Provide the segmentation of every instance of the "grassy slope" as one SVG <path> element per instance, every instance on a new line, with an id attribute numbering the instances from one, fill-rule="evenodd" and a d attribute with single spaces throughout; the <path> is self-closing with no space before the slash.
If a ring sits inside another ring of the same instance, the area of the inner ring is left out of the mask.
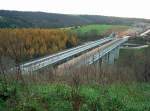
<path id="1" fill-rule="evenodd" d="M 94 30 L 98 33 L 96 34 L 100 34 L 104 32 L 113 27 L 113 25 L 103 25 L 95 24 L 93 25 L 81 26 L 80 28 L 74 29 L 74 31 L 79 32 L 82 34 L 84 34 L 93 30 Z"/>
<path id="2" fill-rule="evenodd" d="M 147 56 L 149 60 L 150 46 L 145 48 L 139 49 L 121 49 L 120 52 L 120 56 L 118 62 L 122 63 L 126 63 L 124 65 L 127 63 L 133 63 L 131 64 L 135 63 L 139 63 L 140 65 L 144 64 L 145 61 L 144 61 L 143 57 L 146 56 Z M 138 44 L 143 45 L 148 44 L 150 40 L 146 38 L 147 39 L 145 39 L 138 37 L 137 38 L 129 39 L 128 43 L 134 44 Z"/>
<path id="3" fill-rule="evenodd" d="M 127 59 L 130 59 L 128 58 L 135 55 L 139 55 L 145 52 L 144 51 L 145 48 L 141 49 L 121 49 L 120 52 L 120 56 L 118 61 L 122 60 L 127 61 Z"/>
<path id="4" fill-rule="evenodd" d="M 98 24 L 93 24 L 91 25 L 87 25 L 75 28 L 72 28 L 72 30 L 76 33 L 77 33 L 78 36 L 82 39 L 86 39 L 86 37 L 91 36 L 91 37 L 96 36 L 103 35 L 107 33 L 110 33 L 114 31 L 116 32 L 119 31 L 117 32 L 125 30 L 129 28 L 129 26 L 119 25 L 112 25 Z"/>
<path id="5" fill-rule="evenodd" d="M 150 85 L 148 84 L 133 84 L 131 85 L 112 85 L 104 87 L 100 87 L 95 85 L 93 86 L 81 86 L 78 93 L 84 101 L 84 104 L 82 108 L 81 107 L 82 111 L 86 111 L 90 109 L 90 105 L 95 103 L 96 104 L 101 106 L 101 107 L 104 111 L 110 109 L 117 109 L 114 111 L 120 111 L 124 110 L 129 111 L 146 111 L 150 110 L 150 94 L 149 96 L 150 89 Z M 58 85 L 44 85 L 32 88 L 36 93 L 43 96 L 47 99 L 49 104 L 48 106 L 51 110 L 56 111 L 70 111 L 71 109 L 71 105 L 69 101 L 64 99 L 65 98 L 69 98 L 71 95 L 71 87 L 64 85 L 56 84 Z"/>
<path id="6" fill-rule="evenodd" d="M 127 109 L 131 109 L 143 111 L 143 109 L 147 107 L 148 108 L 150 109 L 150 98 L 149 100 L 150 95 L 148 95 L 148 94 L 150 90 L 150 85 L 146 84 L 135 84 L 133 85 L 111 85 L 106 87 L 105 89 L 101 87 L 97 86 L 82 86 L 80 90 L 79 89 L 79 94 L 84 98 L 87 103 L 87 105 L 92 103 L 96 102 L 97 99 L 100 98 L 99 103 L 105 105 L 102 107 L 107 107 L 106 109 L 110 107 L 111 107 L 111 105 L 112 104 L 120 105 L 121 106 L 124 104 L 126 108 Z M 58 86 L 53 86 L 49 89 L 51 90 L 47 90 L 47 95 L 49 92 L 54 93 L 58 92 L 64 95 L 69 96 L 70 91 L 70 87 L 66 86 L 59 86 L 60 89 L 57 89 Z M 40 89 L 39 91 L 43 92 L 40 87 Z M 107 106 L 108 103 L 110 105 L 110 106 Z M 114 106 L 116 105 L 112 106 L 113 107 L 116 107 Z M 110 103 L 108 102 L 113 102 L 111 103 Z M 46 86 L 45 88 L 47 89 Z M 62 102 L 61 104 L 63 104 Z M 60 91 L 57 91 L 58 90 Z M 109 100 L 110 98 L 110 101 Z M 118 102 L 120 103 L 117 103 Z"/>
<path id="7" fill-rule="evenodd" d="M 124 85 L 119 84 L 115 84 L 103 87 L 98 85 L 84 85 L 80 86 L 79 90 L 76 90 L 76 94 L 82 99 L 82 103 L 81 111 L 92 111 L 93 106 L 95 106 L 103 111 L 149 111 L 150 109 L 150 93 L 149 95 L 150 89 L 150 84 L 143 83 L 141 84 L 135 83 L 137 84 Z M 20 88 L 16 98 L 14 99 L 18 98 L 17 101 L 19 101 L 16 106 L 16 110 L 14 106 L 9 108 L 14 110 L 11 111 L 48 111 L 44 109 L 48 109 L 50 111 L 72 111 L 72 106 L 71 104 L 73 99 L 71 95 L 72 95 L 73 88 L 67 85 L 63 84 L 43 84 L 39 85 L 30 85 L 29 89 L 31 93 L 26 95 L 24 90 L 22 90 L 22 87 Z M 0 110 L 3 111 L 8 110 L 6 104 L 12 105 L 11 104 L 13 103 L 9 103 L 9 101 L 4 102 L 0 98 Z"/>
<path id="8" fill-rule="evenodd" d="M 82 109 L 85 111 L 90 110 L 90 106 L 92 103 L 99 104 L 104 111 L 108 111 L 106 110 L 112 111 L 112 109 L 117 109 L 114 111 L 149 111 L 150 109 L 150 84 L 148 83 L 133 83 L 135 84 L 130 84 L 126 85 L 122 84 L 115 84 L 107 86 L 104 87 L 95 85 L 91 86 L 81 86 L 78 93 L 83 98 L 84 98 L 85 103 Z M 58 85 L 53 85 L 39 86 L 32 88 L 34 92 L 36 88 L 37 93 L 45 95 L 50 94 L 57 94 L 67 98 L 70 97 L 71 93 L 71 87 L 64 85 L 56 84 Z M 51 96 L 51 100 L 49 100 L 49 103 L 51 103 L 51 107 L 55 104 L 54 109 L 66 111 L 68 110 L 69 111 L 71 107 L 70 103 L 69 103 L 63 99 L 61 99 L 58 95 L 57 97 L 53 96 Z M 133 54 L 138 55 L 142 53 L 143 53 L 144 49 L 136 50 L 132 50 L 122 49 L 120 52 L 120 60 L 126 60 L 130 55 L 130 58 Z M 55 103 L 58 103 L 57 106 Z M 52 100 L 56 100 L 54 101 L 56 102 L 52 101 Z"/>

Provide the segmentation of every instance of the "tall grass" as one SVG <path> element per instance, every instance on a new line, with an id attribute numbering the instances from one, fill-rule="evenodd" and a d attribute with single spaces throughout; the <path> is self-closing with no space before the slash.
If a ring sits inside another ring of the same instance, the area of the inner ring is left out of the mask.
<path id="1" fill-rule="evenodd" d="M 4 69 L 8 66 L 1 63 L 0 88 L 0 110 L 3 111 L 150 111 L 150 99 L 149 91 L 150 93 L 149 75 L 149 71 L 145 66 L 149 65 L 149 48 L 142 52 L 138 53 L 132 55 L 132 60 L 138 60 L 140 61 L 121 61 L 124 60 L 130 60 L 131 54 L 129 53 L 123 57 L 120 57 L 118 63 L 113 65 L 103 64 L 102 65 L 98 62 L 92 65 L 84 66 L 77 68 L 64 67 L 61 71 L 56 68 L 48 67 L 45 69 L 34 73 L 22 74 L 19 72 L 20 78 L 17 73 L 11 74 L 8 72 L 6 73 Z M 141 60 L 145 61 L 141 64 Z M 145 69 L 141 69 L 141 67 Z"/>

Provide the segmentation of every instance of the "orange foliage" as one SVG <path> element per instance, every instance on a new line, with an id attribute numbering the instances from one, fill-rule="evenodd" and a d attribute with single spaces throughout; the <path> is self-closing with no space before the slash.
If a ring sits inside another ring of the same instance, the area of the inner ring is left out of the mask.
<path id="1" fill-rule="evenodd" d="M 21 58 L 31 58 L 38 57 L 44 55 L 50 54 L 64 49 L 67 48 L 67 44 L 68 42 L 73 46 L 77 45 L 77 37 L 74 35 L 67 32 L 63 30 L 57 29 L 0 29 L 0 53 L 4 55 L 11 54 L 15 53 L 14 52 L 14 51 L 21 54 L 19 55 L 23 57 Z"/>

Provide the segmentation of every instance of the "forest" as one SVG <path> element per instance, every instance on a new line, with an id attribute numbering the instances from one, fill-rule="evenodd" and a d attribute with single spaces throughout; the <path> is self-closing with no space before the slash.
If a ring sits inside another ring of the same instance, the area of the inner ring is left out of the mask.
<path id="1" fill-rule="evenodd" d="M 0 29 L 0 54 L 2 54 L 4 56 L 14 57 L 12 59 L 16 58 L 15 55 L 18 58 L 20 58 L 20 62 L 26 60 L 39 57 L 58 52 L 67 48 L 70 48 L 77 45 L 78 44 L 78 40 L 75 34 L 63 30 L 53 29 Z"/>
<path id="2" fill-rule="evenodd" d="M 58 28 L 74 26 L 79 26 L 93 24 L 101 24 L 126 25 L 133 25 L 137 23 L 141 23 L 145 22 L 146 23 L 150 23 L 150 20 L 146 19 L 128 18 L 115 17 L 99 15 L 76 15 L 60 14 L 54 13 L 36 12 L 30 12 L 14 11 L 4 10 L 0 10 L 0 28 L 38 28 Z"/>

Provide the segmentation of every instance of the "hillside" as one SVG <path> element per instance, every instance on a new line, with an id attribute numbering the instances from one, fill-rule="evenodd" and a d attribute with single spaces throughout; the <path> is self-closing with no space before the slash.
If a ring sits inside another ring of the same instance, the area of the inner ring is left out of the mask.
<path id="1" fill-rule="evenodd" d="M 65 27 L 82 25 L 89 24 L 98 24 L 96 23 L 103 24 L 116 24 L 131 25 L 136 23 L 143 22 L 150 23 L 150 20 L 143 19 L 129 18 L 111 17 L 105 16 L 87 15 L 73 15 L 59 14 L 53 13 L 35 12 L 28 12 L 16 11 L 0 10 L 0 28 L 30 28 L 28 27 L 37 28 L 52 28 Z"/>
<path id="2" fill-rule="evenodd" d="M 76 34 L 79 39 L 80 42 L 85 42 L 95 40 L 100 39 L 111 34 L 113 32 L 119 33 L 117 34 L 119 35 L 124 32 L 128 31 L 129 28 L 130 30 L 131 26 L 123 25 L 113 25 L 97 24 L 92 24 L 90 25 L 86 25 L 82 26 L 74 27 L 69 28 L 72 32 Z"/>

